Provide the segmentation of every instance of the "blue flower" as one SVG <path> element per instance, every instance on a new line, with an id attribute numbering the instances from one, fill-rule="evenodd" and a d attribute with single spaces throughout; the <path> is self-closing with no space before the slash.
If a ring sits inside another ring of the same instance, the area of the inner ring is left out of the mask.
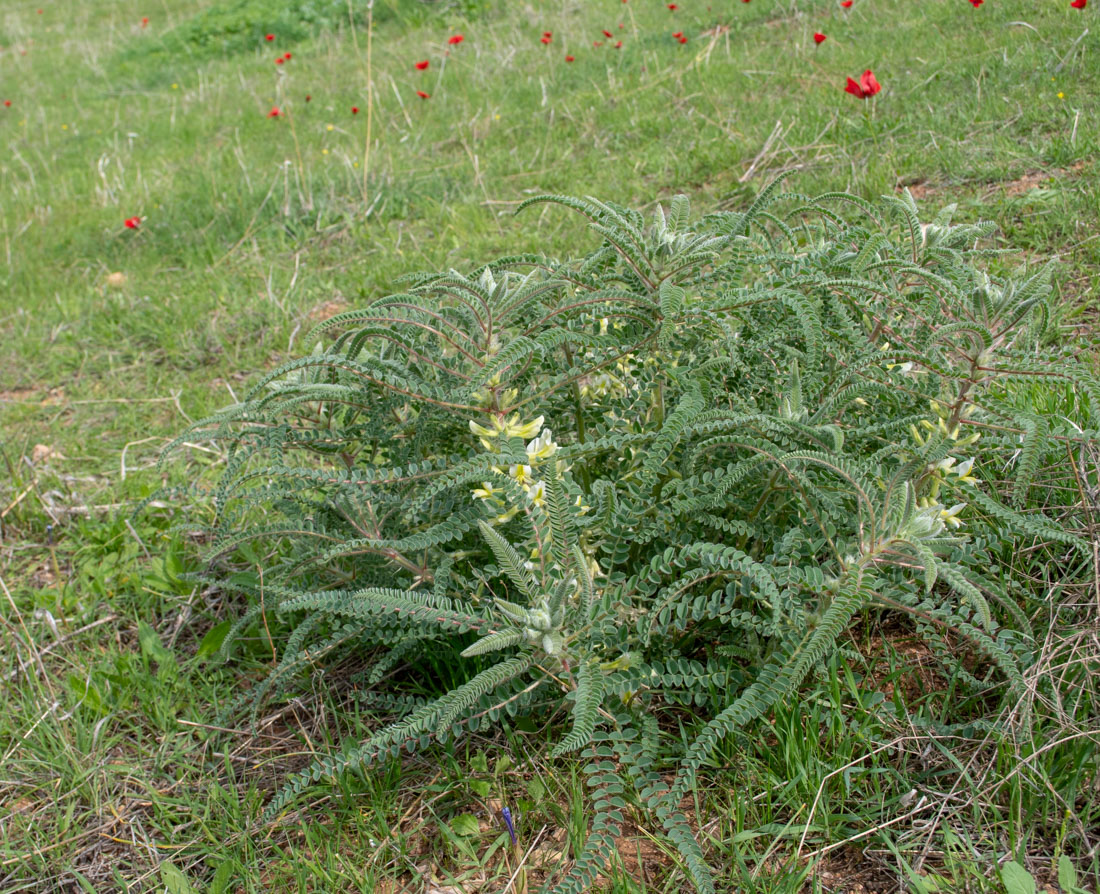
<path id="1" fill-rule="evenodd" d="M 507 829 L 513 845 L 517 845 L 517 838 L 511 813 L 508 807 L 501 807 L 501 814 L 507 827 Z"/>

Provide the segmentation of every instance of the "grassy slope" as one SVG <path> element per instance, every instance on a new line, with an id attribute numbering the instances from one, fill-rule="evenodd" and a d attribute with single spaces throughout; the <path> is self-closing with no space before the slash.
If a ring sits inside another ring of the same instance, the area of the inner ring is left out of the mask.
<path id="1" fill-rule="evenodd" d="M 40 2 L 0 8 L 0 121 L 0 444 L 9 474 L 0 488 L 5 712 L 0 725 L 0 887 L 70 885 L 150 887 L 164 856 L 201 880 L 229 857 L 245 890 L 375 888 L 375 876 L 478 865 L 500 886 L 511 872 L 502 852 L 445 832 L 440 822 L 485 800 L 457 765 L 406 769 L 405 782 L 426 786 L 411 807 L 402 787 L 371 779 L 366 801 L 323 805 L 340 821 L 265 838 L 243 831 L 257 811 L 257 788 L 298 752 L 353 731 L 366 719 L 351 713 L 334 734 L 322 701 L 281 714 L 264 738 L 208 744 L 204 724 L 238 671 L 174 662 L 158 651 L 153 631 L 185 657 L 219 609 L 144 553 L 188 554 L 159 520 L 131 529 L 100 510 L 85 522 L 78 507 L 111 505 L 144 495 L 162 482 L 152 465 L 158 447 L 186 422 L 222 405 L 264 369 L 298 349 L 316 316 L 390 288 L 395 276 L 414 269 L 469 265 L 494 255 L 529 250 L 568 253 L 582 233 L 574 220 L 550 213 L 512 220 L 509 208 L 532 192 L 584 192 L 638 206 L 683 190 L 702 208 L 744 201 L 771 173 L 792 168 L 801 192 L 847 189 L 871 196 L 916 183 L 930 208 L 959 201 L 965 217 L 994 218 L 1008 243 L 1035 257 L 1061 256 L 1057 287 L 1080 307 L 1096 306 L 1100 213 L 1095 189 L 1099 86 L 1092 9 L 1081 14 L 1062 3 L 867 0 L 845 13 L 833 2 L 686 0 L 674 14 L 656 0 L 500 4 L 471 18 L 410 2 L 378 26 L 371 47 L 375 102 L 365 190 L 367 35 L 339 31 L 210 62 L 149 55 L 161 35 L 210 3 Z M 839 716 L 776 718 L 782 748 L 761 747 L 731 786 L 758 785 L 762 796 L 749 805 L 716 792 L 715 853 L 796 890 L 798 873 L 781 864 L 783 826 L 799 822 L 825 774 L 888 734 L 858 710 L 852 731 Z M 1051 857 L 1062 811 L 1023 791 L 1005 813 L 972 811 L 970 830 L 927 838 L 941 865 L 977 865 L 1014 847 Z M 818 807 L 807 853 L 899 815 L 912 768 L 903 753 L 890 762 L 865 761 L 867 788 Z M 490 797 L 530 800 L 528 824 L 579 834 L 568 776 L 544 774 L 545 797 L 489 758 Z M 844 77 L 872 67 L 885 88 L 872 105 L 843 94 Z M 409 821 L 390 850 L 372 846 L 407 809 Z M 624 871 L 614 890 L 675 890 L 675 882 L 629 882 Z M 625 42 L 621 51 L 590 46 L 605 26 Z M 886 831 L 872 839 L 883 861 L 899 872 Z M 195 448 L 188 470 L 193 475 L 218 458 Z M 767 834 L 730 849 L 734 832 L 764 828 Z M 443 64 L 447 35 L 466 34 Z M 136 233 L 121 226 L 134 213 L 146 218 Z M 839 705 L 859 696 L 854 688 L 833 693 Z M 288 48 L 295 58 L 279 69 L 271 61 Z M 40 672 L 8 674 L 26 660 Z M 274 104 L 290 116 L 266 118 Z M 830 37 L 815 49 L 814 29 Z"/>

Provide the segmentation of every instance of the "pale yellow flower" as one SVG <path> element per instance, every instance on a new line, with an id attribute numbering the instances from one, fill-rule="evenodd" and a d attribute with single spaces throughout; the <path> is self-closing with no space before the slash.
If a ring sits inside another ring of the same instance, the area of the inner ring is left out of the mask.
<path id="1" fill-rule="evenodd" d="M 476 499 L 487 500 L 497 495 L 500 491 L 493 486 L 491 482 L 482 482 L 483 487 L 472 490 L 472 496 Z"/>
<path id="2" fill-rule="evenodd" d="M 558 445 L 552 440 L 552 431 L 548 428 L 544 428 L 539 437 L 529 442 L 526 446 L 526 451 L 529 461 L 533 463 L 547 459 L 551 456 L 558 450 Z"/>
<path id="3" fill-rule="evenodd" d="M 541 507 L 545 504 L 546 488 L 544 481 L 538 481 L 531 485 L 527 491 L 528 496 L 536 507 Z"/>

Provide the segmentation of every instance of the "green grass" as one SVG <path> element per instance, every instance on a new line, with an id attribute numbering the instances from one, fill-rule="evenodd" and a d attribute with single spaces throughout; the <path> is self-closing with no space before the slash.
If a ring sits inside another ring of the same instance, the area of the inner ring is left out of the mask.
<path id="1" fill-rule="evenodd" d="M 848 13 L 831 1 L 683 2 L 674 14 L 657 0 L 537 3 L 537 18 L 515 4 L 380 2 L 372 42 L 329 9 L 303 24 L 283 5 L 165 1 L 144 10 L 118 0 L 43 2 L 0 9 L 0 141 L 0 581 L 0 890 L 187 890 L 171 874 L 176 866 L 197 890 L 422 890 L 427 879 L 464 890 L 502 890 L 517 864 L 491 809 L 499 802 L 520 806 L 522 838 L 552 863 L 584 837 L 580 784 L 567 765 L 549 766 L 536 730 L 462 744 L 433 766 L 409 764 L 346 782 L 300 824 L 255 828 L 263 801 L 284 773 L 373 724 L 371 711 L 308 681 L 300 700 L 270 709 L 256 734 L 219 732 L 218 707 L 271 664 L 270 644 L 258 641 L 229 667 L 196 656 L 203 635 L 236 607 L 179 577 L 194 562 L 195 542 L 165 509 L 128 524 L 118 512 L 163 484 L 156 451 L 187 423 L 225 405 L 267 369 L 299 350 L 318 316 L 392 289 L 395 276 L 418 269 L 462 268 L 521 250 L 571 254 L 582 230 L 568 215 L 509 212 L 534 192 L 586 193 L 636 206 L 687 191 L 698 209 L 740 205 L 780 170 L 804 193 L 846 189 L 868 197 L 912 186 L 929 212 L 956 201 L 962 218 L 996 220 L 1001 242 L 1037 261 L 1056 255 L 1071 349 L 1087 349 L 1100 269 L 1100 204 L 1095 187 L 1099 101 L 1093 9 L 1078 13 L 1063 2 L 858 0 Z M 1053 583 L 1045 660 L 1074 696 L 1038 711 L 1013 740 L 976 729 L 928 737 L 937 724 L 964 721 L 972 707 L 949 697 L 951 680 L 913 682 L 904 633 L 869 617 L 860 653 L 819 681 L 807 699 L 728 747 L 711 789 L 699 793 L 702 835 L 732 890 L 831 890 L 851 879 L 938 890 L 1000 890 L 993 866 L 1013 854 L 1045 881 L 1062 852 L 1073 856 L 1091 888 L 1097 881 L 1095 593 Z M 679 891 L 674 860 L 640 827 L 604 886 L 614 892 Z M 1064 464 L 1029 495 L 1035 506 L 1078 502 L 1078 482 Z M 198 477 L 225 458 L 203 443 L 167 472 L 168 484 Z M 243 22 L 255 41 L 199 52 L 193 35 Z M 872 67 L 885 89 L 872 103 L 843 94 L 844 78 Z M 1050 555 L 1005 556 L 1043 577 Z M 1096 456 L 1084 453 L 1081 488 L 1096 487 Z M 1059 412 L 1058 395 L 1021 395 L 1047 412 Z M 607 27 L 624 48 L 591 47 Z M 145 217 L 137 232 L 121 226 L 131 214 Z M 368 78 L 375 96 L 367 143 Z M 270 25 L 255 20 L 256 8 L 272 8 Z M 467 37 L 445 57 L 448 35 Z"/>

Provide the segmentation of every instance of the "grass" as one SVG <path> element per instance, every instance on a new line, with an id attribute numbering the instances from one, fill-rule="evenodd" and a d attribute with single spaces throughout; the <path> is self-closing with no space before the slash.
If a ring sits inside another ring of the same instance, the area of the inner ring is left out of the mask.
<path id="1" fill-rule="evenodd" d="M 1056 255 L 1066 326 L 1088 345 L 1100 269 L 1100 206 L 1095 192 L 1099 89 L 1090 16 L 1060 3 L 864 0 L 845 13 L 832 0 L 706 4 L 545 2 L 535 14 L 511 4 L 379 2 L 372 42 L 342 14 L 298 27 L 283 6 L 167 0 L 143 10 L 120 0 L 43 2 L 0 9 L 0 161 L 0 290 L 0 454 L 0 669 L 6 709 L 0 719 L 0 890 L 231 890 L 503 890 L 518 862 L 492 812 L 501 803 L 519 807 L 521 838 L 549 868 L 584 837 L 580 782 L 567 765 L 549 766 L 534 729 L 461 744 L 433 766 L 411 763 L 346 783 L 296 824 L 254 829 L 265 793 L 309 754 L 354 738 L 374 722 L 370 708 L 314 684 L 298 700 L 270 709 L 256 732 L 218 730 L 218 707 L 272 661 L 267 641 L 227 667 L 201 657 L 203 636 L 235 607 L 179 578 L 194 563 L 194 543 L 163 509 L 131 523 L 123 510 L 161 485 L 201 477 L 225 458 L 202 443 L 162 478 L 156 451 L 187 422 L 227 403 L 267 368 L 303 349 L 313 321 L 392 288 L 396 276 L 413 270 L 469 266 L 496 255 L 536 250 L 568 254 L 582 232 L 568 216 L 509 211 L 535 192 L 587 193 L 637 206 L 686 191 L 700 209 L 743 204 L 771 175 L 789 170 L 799 191 L 850 190 L 867 197 L 911 187 L 929 211 L 956 201 L 962 217 L 995 219 L 1002 243 L 1037 261 Z M 780 712 L 750 737 L 727 743 L 726 762 L 699 797 L 702 833 L 731 890 L 834 890 L 859 880 L 872 890 L 1000 890 L 994 866 L 1013 854 L 1045 882 L 1062 852 L 1072 856 L 1090 888 L 1097 884 L 1096 593 L 1052 582 L 1045 666 L 1078 697 L 1044 706 L 1014 740 L 977 729 L 936 732 L 970 711 L 899 631 L 871 618 L 850 660 L 821 675 L 804 706 Z M 603 886 L 613 892 L 679 891 L 675 861 L 639 822 Z M 1080 480 L 1063 464 L 1029 498 L 1067 506 L 1095 484 L 1096 457 L 1085 452 Z M 232 21 L 255 29 L 254 49 L 193 52 L 194 34 Z M 843 94 L 844 78 L 871 67 L 885 88 L 872 103 Z M 1042 576 L 1054 563 L 1041 553 L 1008 558 Z M 606 27 L 624 47 L 592 47 Z M 1054 413 L 1059 401 L 1045 392 L 1028 398 Z M 255 20 L 256 6 L 271 10 L 271 26 Z M 121 226 L 131 214 L 145 218 L 138 231 Z"/>

